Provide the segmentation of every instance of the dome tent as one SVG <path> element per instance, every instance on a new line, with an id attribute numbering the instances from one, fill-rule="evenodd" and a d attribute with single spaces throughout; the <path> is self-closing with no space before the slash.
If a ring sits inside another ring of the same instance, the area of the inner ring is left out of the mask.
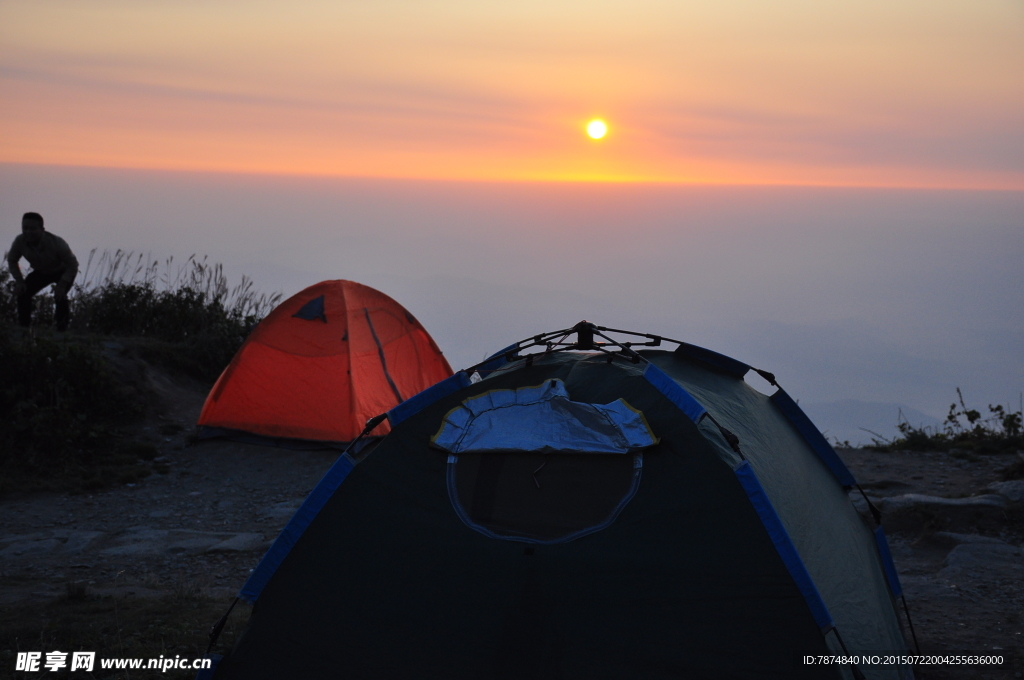
<path id="1" fill-rule="evenodd" d="M 802 665 L 802 655 L 906 651 L 895 602 L 902 593 L 882 531 L 860 516 L 846 495 L 855 480 L 826 441 L 781 388 L 769 398 L 743 382 L 749 365 L 681 342 L 675 351 L 641 349 L 608 337 L 619 332 L 583 323 L 510 346 L 483 364 L 458 373 L 387 412 L 393 430 L 365 460 L 344 454 L 316 487 L 246 582 L 238 596 L 254 604 L 248 627 L 212 675 L 216 678 L 338 677 L 507 678 L 866 678 L 892 680 L 913 677 L 907 666 Z M 654 347 L 664 339 L 645 334 Z"/>
<path id="2" fill-rule="evenodd" d="M 451 368 L 430 336 L 410 313 L 387 295 L 353 281 L 334 280 L 314 284 L 283 302 L 256 326 L 209 393 L 198 421 L 200 438 L 222 436 L 299 448 L 340 447 L 357 437 L 367 420 L 451 375 Z M 384 422 L 375 434 L 386 434 L 388 426 Z"/>

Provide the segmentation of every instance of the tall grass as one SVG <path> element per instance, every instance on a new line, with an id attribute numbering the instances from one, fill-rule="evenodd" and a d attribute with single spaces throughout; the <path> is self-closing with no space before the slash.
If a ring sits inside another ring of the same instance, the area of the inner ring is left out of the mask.
<path id="1" fill-rule="evenodd" d="M 191 256 L 183 263 L 176 266 L 172 256 L 161 263 L 151 257 L 120 250 L 103 252 L 97 259 L 95 248 L 89 256 L 79 282 L 69 296 L 72 304 L 73 328 L 105 334 L 125 336 L 148 336 L 174 342 L 213 330 L 236 332 L 243 335 L 281 301 L 281 294 L 257 293 L 251 279 L 243 275 L 238 285 L 230 288 L 221 263 L 212 264 L 204 257 Z"/>
<path id="2" fill-rule="evenodd" d="M 897 425 L 900 435 L 889 442 L 875 438 L 872 447 L 881 450 L 947 451 L 958 450 L 968 453 L 1011 453 L 1024 448 L 1024 428 L 1022 424 L 1023 410 L 1012 411 L 1010 406 L 989 404 L 987 417 L 978 409 L 967 407 L 961 390 L 957 388 L 957 402 L 952 403 L 946 418 L 940 427 L 915 427 L 903 418 Z"/>
<path id="3" fill-rule="evenodd" d="M 221 265 L 193 255 L 181 263 L 175 263 L 173 257 L 161 261 L 144 254 L 118 250 L 99 253 L 94 248 L 69 295 L 71 314 L 69 330 L 74 332 L 147 339 L 153 341 L 144 349 L 155 359 L 206 381 L 214 380 L 236 351 L 254 326 L 281 301 L 281 293 L 267 294 L 256 291 L 253 281 L 245 276 L 231 288 Z M 17 311 L 9 272 L 3 269 L 0 273 L 0 314 L 13 321 Z M 53 322 L 54 307 L 52 295 L 46 291 L 37 296 L 33 325 L 47 325 Z"/>

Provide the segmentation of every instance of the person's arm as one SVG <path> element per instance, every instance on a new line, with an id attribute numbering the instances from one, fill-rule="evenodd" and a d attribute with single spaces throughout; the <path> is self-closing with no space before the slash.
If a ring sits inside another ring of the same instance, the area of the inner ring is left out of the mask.
<path id="1" fill-rule="evenodd" d="M 19 262 L 22 256 L 22 240 L 20 235 L 15 238 L 7 256 L 7 261 L 10 272 L 13 279 L 16 283 L 21 284 L 24 280 L 20 269 Z"/>
<path id="2" fill-rule="evenodd" d="M 65 270 L 60 282 L 66 284 L 66 288 L 70 288 L 78 272 L 79 264 L 77 259 L 64 239 L 59 239 L 57 252 L 65 266 Z"/>

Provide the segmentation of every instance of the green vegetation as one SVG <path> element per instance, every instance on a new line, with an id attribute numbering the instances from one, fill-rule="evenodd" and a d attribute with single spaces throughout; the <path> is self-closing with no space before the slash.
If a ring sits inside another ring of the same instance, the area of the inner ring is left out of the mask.
<path id="1" fill-rule="evenodd" d="M 168 259 L 161 277 L 159 263 L 120 251 L 102 254 L 93 270 L 94 250 L 80 282 L 70 294 L 71 324 L 68 333 L 52 334 L 53 299 L 48 292 L 37 296 L 32 334 L 16 326 L 16 304 L 10 272 L 0 269 L 0 411 L 6 415 L 0 433 L 0 493 L 41 488 L 79 490 L 134 481 L 151 473 L 157 450 L 152 444 L 132 440 L 129 427 L 144 416 L 153 397 L 139 358 L 211 384 L 231 359 L 255 324 L 280 301 L 280 295 L 257 295 L 247 278 L 230 290 L 221 267 L 193 257 L 174 271 Z"/>
<path id="2" fill-rule="evenodd" d="M 989 416 L 984 416 L 980 410 L 967 407 L 961 392 L 957 387 L 958 402 L 951 404 L 948 415 L 940 428 L 916 427 L 904 420 L 896 425 L 901 435 L 890 441 L 875 439 L 872 448 L 884 451 L 910 450 L 915 451 L 950 451 L 964 455 L 979 454 L 1011 453 L 1024 449 L 1024 435 L 1021 410 L 1013 411 L 1002 405 L 988 405 Z M 1021 469 L 1021 477 L 1024 477 L 1024 465 Z"/>
<path id="3" fill-rule="evenodd" d="M 114 483 L 129 483 L 149 474 L 149 467 L 142 462 L 157 455 L 155 447 L 131 441 L 122 435 L 121 428 L 140 418 L 144 411 L 144 401 L 134 387 L 121 381 L 116 373 L 110 369 L 95 343 L 48 337 L 28 339 L 19 336 L 18 330 L 6 323 L 0 325 L 0 408 L 5 414 L 5 423 L 0 432 L 0 493 L 40 488 L 91 489 Z"/>
<path id="4" fill-rule="evenodd" d="M 280 302 L 281 296 L 256 293 L 252 280 L 244 277 L 234 289 L 229 286 L 221 265 L 192 256 L 178 267 L 170 257 L 164 263 L 125 251 L 104 252 L 97 259 L 95 249 L 90 254 L 85 268 L 69 295 L 71 311 L 70 331 L 76 333 L 144 339 L 134 344 L 144 358 L 208 382 L 213 382 L 255 325 Z M 0 315 L 13 321 L 16 311 L 9 271 L 0 273 Z M 46 292 L 38 295 L 34 320 L 35 327 L 46 327 L 52 324 L 54 309 L 52 296 Z"/>

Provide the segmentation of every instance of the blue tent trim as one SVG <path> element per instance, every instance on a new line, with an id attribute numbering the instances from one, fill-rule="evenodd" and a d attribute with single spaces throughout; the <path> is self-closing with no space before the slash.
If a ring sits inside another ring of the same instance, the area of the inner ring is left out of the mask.
<path id="1" fill-rule="evenodd" d="M 486 358 L 485 361 L 488 361 L 499 358 L 504 358 L 508 353 L 517 354 L 520 348 L 519 342 L 516 342 L 494 353 Z"/>
<path id="2" fill-rule="evenodd" d="M 652 363 L 648 363 L 643 374 L 645 379 L 682 411 L 696 424 L 707 412 L 705 408 L 691 396 L 688 392 Z"/>
<path id="3" fill-rule="evenodd" d="M 789 571 L 810 609 L 815 621 L 824 634 L 828 632 L 834 627 L 834 622 L 795 546 L 748 461 L 744 462 L 734 470 L 735 474 L 767 531 L 785 565 Z"/>
<path id="4" fill-rule="evenodd" d="M 200 669 L 196 675 L 195 680 L 212 680 L 217 667 L 223 658 L 223 655 L 217 654 L 209 654 L 204 657 L 204 659 L 211 659 L 211 664 L 209 669 Z"/>
<path id="5" fill-rule="evenodd" d="M 299 311 L 292 315 L 294 318 L 298 318 L 306 320 L 314 320 L 318 318 L 327 323 L 324 304 L 324 294 L 318 297 L 310 300 L 301 307 Z"/>
<path id="6" fill-rule="evenodd" d="M 893 597 L 898 598 L 902 595 L 902 587 L 898 575 L 884 531 L 882 527 L 878 526 L 873 532 L 883 564 L 888 583 Z"/>
<path id="7" fill-rule="evenodd" d="M 465 371 L 460 371 L 422 391 L 397 405 L 388 412 L 389 424 L 393 427 L 441 399 L 462 389 L 472 384 Z"/>
<path id="8" fill-rule="evenodd" d="M 721 370 L 737 378 L 741 378 L 751 369 L 749 365 L 729 357 L 707 349 L 686 343 L 681 343 L 674 352 L 681 356 L 699 361 Z"/>
<path id="9" fill-rule="evenodd" d="M 770 398 L 804 438 L 836 477 L 842 486 L 851 487 L 856 485 L 855 478 L 825 438 L 796 403 L 783 389 L 779 388 Z"/>
<path id="10" fill-rule="evenodd" d="M 517 355 L 520 348 L 517 342 L 489 356 L 481 364 L 476 367 L 477 371 L 484 375 L 501 367 L 508 363 L 507 355 L 512 354 L 513 356 Z"/>
<path id="11" fill-rule="evenodd" d="M 254 603 L 277 569 L 304 532 L 355 466 L 354 460 L 346 453 L 342 455 L 328 471 L 306 499 L 279 535 L 245 583 L 239 593 L 240 598 L 250 603 Z"/>

